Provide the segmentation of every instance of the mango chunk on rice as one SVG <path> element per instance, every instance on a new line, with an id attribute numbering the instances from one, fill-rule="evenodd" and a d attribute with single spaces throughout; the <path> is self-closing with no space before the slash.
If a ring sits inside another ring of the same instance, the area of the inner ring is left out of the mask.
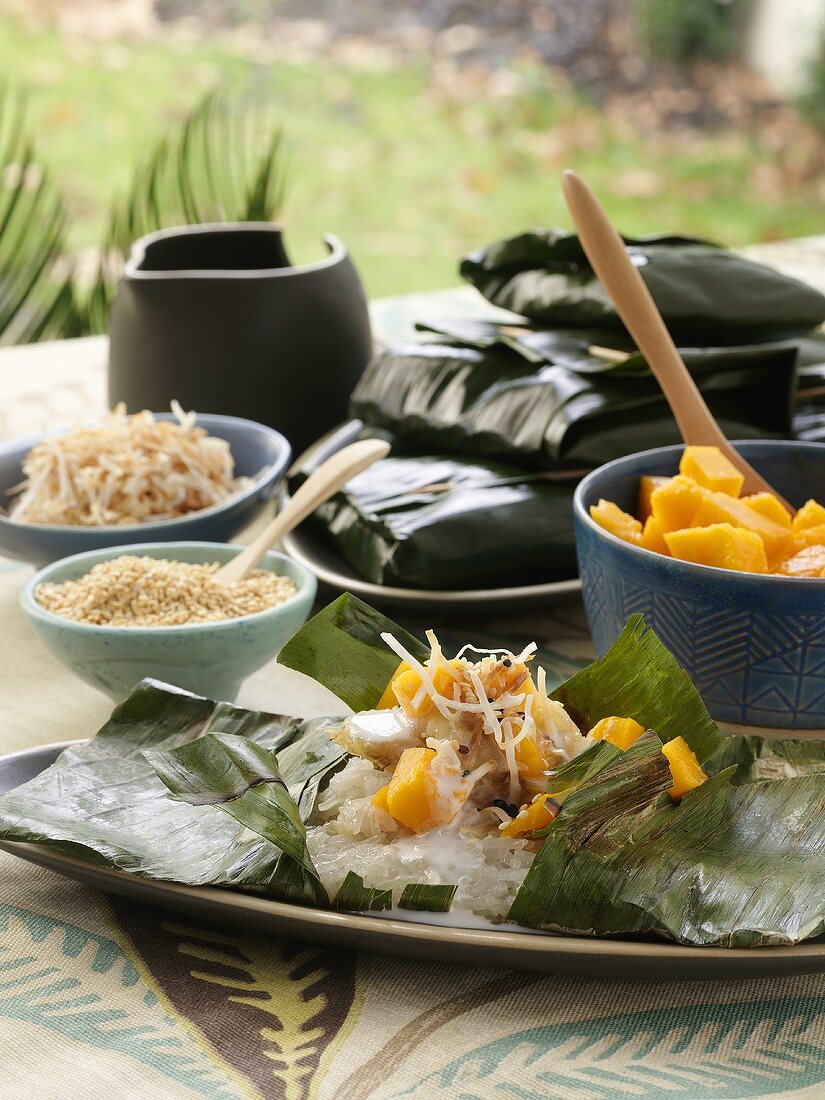
<path id="1" fill-rule="evenodd" d="M 610 533 L 627 542 L 641 546 L 642 526 L 641 522 L 625 512 L 612 502 L 600 499 L 598 504 L 590 507 L 590 516 L 597 524 Z"/>
<path id="2" fill-rule="evenodd" d="M 700 485 L 712 491 L 718 491 L 738 498 L 744 482 L 744 476 L 716 446 L 685 446 L 679 465 L 679 470 L 681 474 L 691 478 Z"/>
<path id="3" fill-rule="evenodd" d="M 793 517 L 792 527 L 795 532 L 823 526 L 825 526 L 825 507 L 811 498 Z"/>
<path id="4" fill-rule="evenodd" d="M 685 740 L 680 736 L 663 745 L 662 751 L 668 760 L 670 770 L 673 781 L 673 785 L 668 792 L 673 800 L 679 800 L 690 791 L 705 783 L 708 777 L 702 768 L 697 758 Z"/>
<path id="5" fill-rule="evenodd" d="M 404 668 L 394 676 L 391 686 L 396 702 L 409 718 L 423 718 L 435 708 L 435 703 L 431 695 L 425 692 L 422 698 L 416 702 L 416 698 L 421 690 L 423 683 L 420 673 L 414 669 Z M 430 671 L 430 678 L 437 694 L 449 694 L 450 685 L 454 679 L 449 668 L 458 668 L 457 661 L 448 662 L 448 668 L 441 664 L 434 670 Z"/>
<path id="6" fill-rule="evenodd" d="M 430 748 L 416 747 L 404 750 L 396 767 L 386 792 L 386 807 L 391 816 L 418 834 L 445 822 L 437 821 L 437 786 L 430 769 L 437 753 Z"/>
<path id="7" fill-rule="evenodd" d="M 654 490 L 666 484 L 671 479 L 664 476 L 642 475 L 639 479 L 638 499 L 637 508 L 639 520 L 643 523 L 652 515 L 651 497 Z"/>
<path id="8" fill-rule="evenodd" d="M 744 504 L 787 529 L 791 527 L 792 518 L 789 511 L 773 493 L 766 491 L 740 498 Z"/>
<path id="9" fill-rule="evenodd" d="M 740 500 L 719 492 L 707 492 L 692 521 L 688 526 L 699 528 L 726 524 L 752 532 L 759 536 L 763 542 L 765 554 L 769 556 L 775 556 L 789 540 L 789 531 L 785 527 L 761 514 Z M 672 546 L 668 541 L 672 553 L 676 556 Z"/>
<path id="10" fill-rule="evenodd" d="M 676 475 L 663 485 L 656 488 L 651 495 L 652 514 L 657 520 L 663 533 L 681 529 L 691 526 L 693 518 L 703 501 L 707 491 L 694 480 L 683 475 Z"/>
<path id="11" fill-rule="evenodd" d="M 758 534 L 745 528 L 736 527 L 728 523 L 720 523 L 702 527 L 693 527 L 664 534 L 665 539 L 673 557 L 693 563 L 744 572 L 767 573 L 768 567 L 764 543 Z"/>
<path id="12" fill-rule="evenodd" d="M 661 521 L 651 514 L 645 521 L 642 533 L 642 546 L 646 549 L 665 555 L 669 555 L 669 550 L 664 538 L 664 531 Z"/>
<path id="13" fill-rule="evenodd" d="M 526 808 L 522 809 L 516 817 L 501 830 L 501 835 L 507 837 L 516 837 L 542 829 L 551 824 L 558 814 L 559 806 L 552 794 L 540 794 Z"/>
<path id="14" fill-rule="evenodd" d="M 623 751 L 629 748 L 644 732 L 644 727 L 633 718 L 612 716 L 603 718 L 593 726 L 588 735 L 596 740 L 604 740 L 614 745 Z"/>
<path id="15" fill-rule="evenodd" d="M 385 689 L 375 709 L 381 710 L 394 708 L 398 705 L 393 686 L 396 678 L 404 672 L 408 670 L 410 666 L 402 660 Z"/>
<path id="16" fill-rule="evenodd" d="M 520 773 L 529 778 L 539 777 L 549 766 L 536 741 L 529 737 L 525 737 L 515 746 L 515 755 L 518 768 Z"/>
<path id="17" fill-rule="evenodd" d="M 371 801 L 373 805 L 382 810 L 389 812 L 387 800 L 387 796 L 389 789 L 389 784 L 387 784 L 378 790 L 373 796 Z"/>
<path id="18" fill-rule="evenodd" d="M 814 545 L 803 549 L 781 563 L 778 568 L 778 573 L 785 576 L 815 578 L 825 578 L 825 545 Z"/>

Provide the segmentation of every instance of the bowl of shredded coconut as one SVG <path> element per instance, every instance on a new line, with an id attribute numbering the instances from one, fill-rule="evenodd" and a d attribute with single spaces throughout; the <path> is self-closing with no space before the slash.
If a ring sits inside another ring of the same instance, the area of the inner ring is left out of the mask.
<path id="1" fill-rule="evenodd" d="M 144 411 L 129 415 L 121 405 L 98 422 L 78 426 L 59 435 L 18 439 L 0 446 L 0 554 L 41 565 L 72 554 L 137 541 L 193 539 L 227 542 L 253 520 L 277 493 L 291 456 L 290 445 L 280 433 L 263 425 L 238 418 L 186 412 L 175 401 L 169 414 Z"/>
<path id="2" fill-rule="evenodd" d="M 243 680 L 271 660 L 289 637 L 305 623 L 318 587 L 311 572 L 281 553 L 269 552 L 254 571 L 229 586 L 214 579 L 219 568 L 237 554 L 241 547 L 205 542 L 140 543 L 74 555 L 45 567 L 21 590 L 21 606 L 35 631 L 52 654 L 84 680 L 118 700 L 124 698 L 139 681 L 150 676 L 216 699 L 233 700 Z"/>

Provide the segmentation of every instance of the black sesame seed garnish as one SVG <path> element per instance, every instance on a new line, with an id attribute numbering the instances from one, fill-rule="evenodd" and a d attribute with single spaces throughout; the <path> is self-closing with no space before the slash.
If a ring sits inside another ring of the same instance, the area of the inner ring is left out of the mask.
<path id="1" fill-rule="evenodd" d="M 512 663 L 510 659 L 506 658 L 502 662 L 505 668 L 506 666 L 507 668 L 511 667 Z"/>
<path id="2" fill-rule="evenodd" d="M 466 778 L 470 775 L 470 771 L 468 770 L 463 770 L 461 774 L 462 778 Z"/>
<path id="3" fill-rule="evenodd" d="M 462 745 L 458 745 L 458 753 L 462 755 L 468 754 L 470 750 L 468 746 Z"/>
<path id="4" fill-rule="evenodd" d="M 518 814 L 519 810 L 515 805 L 508 803 L 502 799 L 494 799 L 491 804 L 493 806 L 501 809 L 508 814 L 511 818 L 515 818 Z"/>

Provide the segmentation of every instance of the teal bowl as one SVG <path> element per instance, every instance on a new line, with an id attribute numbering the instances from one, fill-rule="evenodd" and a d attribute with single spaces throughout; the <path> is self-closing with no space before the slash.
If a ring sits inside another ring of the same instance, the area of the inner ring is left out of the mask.
<path id="1" fill-rule="evenodd" d="M 144 677 L 152 677 L 212 699 L 234 701 L 243 680 L 271 660 L 290 636 L 307 620 L 317 589 L 316 579 L 307 569 L 279 552 L 269 552 L 258 566 L 291 578 L 296 584 L 297 594 L 275 608 L 232 620 L 150 628 L 109 627 L 78 623 L 49 612 L 34 599 L 37 585 L 76 579 L 88 572 L 95 564 L 127 554 L 172 559 L 190 563 L 229 562 L 243 547 L 207 542 L 170 542 L 127 545 L 77 554 L 46 566 L 25 585 L 20 596 L 21 607 L 40 639 L 57 658 L 83 680 L 120 702 Z"/>

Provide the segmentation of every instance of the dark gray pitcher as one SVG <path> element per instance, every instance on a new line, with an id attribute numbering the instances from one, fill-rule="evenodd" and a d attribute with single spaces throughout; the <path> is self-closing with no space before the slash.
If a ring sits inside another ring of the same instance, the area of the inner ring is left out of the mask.
<path id="1" fill-rule="evenodd" d="M 124 401 L 130 412 L 146 409 L 164 412 L 174 398 L 186 409 L 245 417 L 275 427 L 288 437 L 296 454 L 347 416 L 347 401 L 372 352 L 368 308 L 360 279 L 342 243 L 332 236 L 326 236 L 327 258 L 295 268 L 285 250 L 281 228 L 266 222 L 188 226 L 150 234 L 134 243 L 113 307 L 109 360 L 109 404 Z"/>

